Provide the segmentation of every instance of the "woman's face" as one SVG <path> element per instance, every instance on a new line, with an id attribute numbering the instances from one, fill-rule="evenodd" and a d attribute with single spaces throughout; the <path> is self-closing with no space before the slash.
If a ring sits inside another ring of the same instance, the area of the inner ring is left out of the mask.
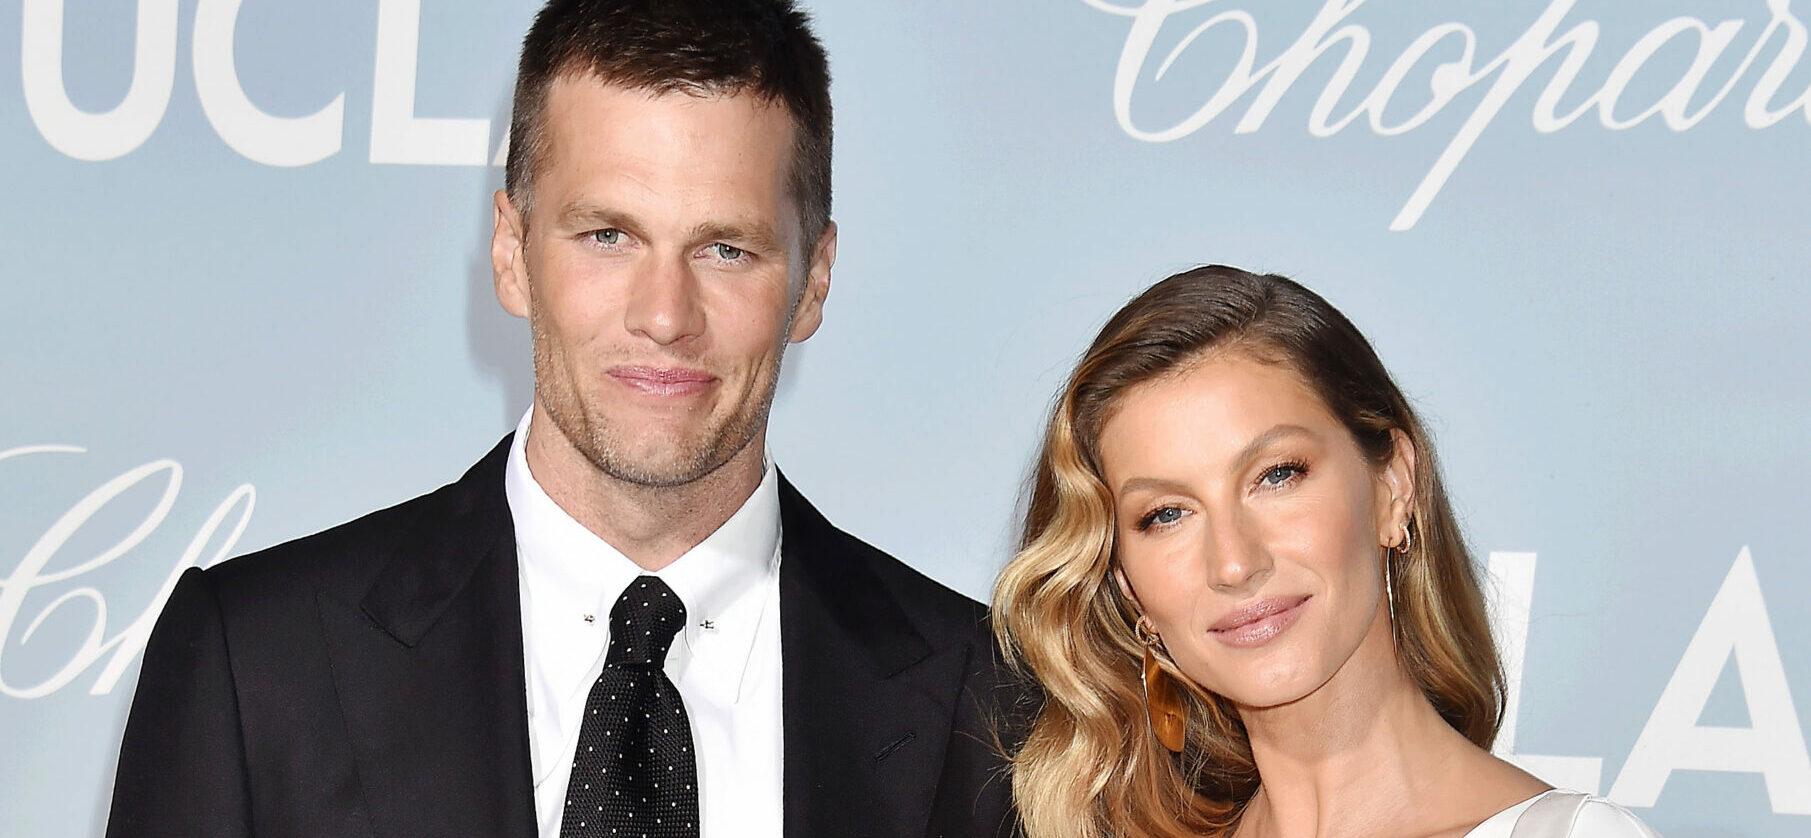
<path id="1" fill-rule="evenodd" d="M 1352 436 L 1294 370 L 1233 352 L 1213 354 L 1182 372 L 1129 389 L 1101 431 L 1100 452 L 1107 483 L 1113 494 L 1120 581 L 1151 620 L 1177 666 L 1197 684 L 1244 707 L 1269 707 L 1300 699 L 1324 685 L 1368 641 L 1393 660 L 1382 576 L 1383 548 L 1399 543 L 1411 499 L 1413 452 L 1401 434 L 1392 461 L 1379 469 L 1365 459 Z"/>

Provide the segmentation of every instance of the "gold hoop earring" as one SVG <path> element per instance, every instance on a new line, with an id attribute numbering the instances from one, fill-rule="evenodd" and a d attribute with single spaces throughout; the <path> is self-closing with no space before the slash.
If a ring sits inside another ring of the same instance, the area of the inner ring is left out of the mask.
<path id="1" fill-rule="evenodd" d="M 1386 592 L 1386 597 L 1392 634 L 1394 638 L 1397 628 L 1396 600 L 1393 589 L 1393 566 L 1396 553 L 1393 549 L 1385 551 L 1383 573 Z"/>
<path id="2" fill-rule="evenodd" d="M 1390 617 L 1392 636 L 1395 637 L 1398 630 L 1396 599 L 1393 588 L 1394 560 L 1399 555 L 1406 560 L 1410 555 L 1413 545 L 1412 532 L 1407 520 L 1401 525 L 1404 537 L 1400 545 L 1386 549 L 1383 569 L 1387 603 Z"/>
<path id="3" fill-rule="evenodd" d="M 1160 667 L 1156 652 L 1160 640 L 1147 616 L 1140 615 L 1134 629 L 1144 646 L 1141 678 L 1150 728 L 1160 743 L 1172 753 L 1180 753 L 1185 745 L 1188 711 L 1181 689 L 1171 676 Z"/>

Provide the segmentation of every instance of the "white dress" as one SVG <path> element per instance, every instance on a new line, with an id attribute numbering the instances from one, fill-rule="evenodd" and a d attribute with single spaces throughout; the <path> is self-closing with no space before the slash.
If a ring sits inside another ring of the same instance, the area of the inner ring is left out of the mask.
<path id="1" fill-rule="evenodd" d="M 1466 838 L 1659 838 L 1659 834 L 1627 810 L 1603 798 L 1558 790 L 1549 790 L 1497 813 L 1467 833 Z M 1548 801 L 1542 808 L 1570 816 L 1569 823 L 1551 823 L 1530 832 L 1533 823 L 1521 824 L 1523 832 L 1517 832 L 1518 823 L 1529 810 L 1542 801 Z"/>

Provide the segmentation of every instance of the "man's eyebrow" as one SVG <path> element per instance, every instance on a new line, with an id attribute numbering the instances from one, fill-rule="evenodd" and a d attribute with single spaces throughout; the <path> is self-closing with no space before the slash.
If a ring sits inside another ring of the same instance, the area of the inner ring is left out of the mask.
<path id="1" fill-rule="evenodd" d="M 585 202 L 579 202 L 564 207 L 557 216 L 560 226 L 566 228 L 581 228 L 588 229 L 619 228 L 633 232 L 637 227 L 633 218 L 626 213 L 601 205 Z"/>
<path id="2" fill-rule="evenodd" d="M 759 252 L 777 252 L 780 248 L 779 238 L 769 225 L 758 223 L 723 222 L 705 222 L 692 228 L 689 238 L 692 243 L 705 243 L 717 241 L 740 242 L 747 249 Z M 557 216 L 561 228 L 587 230 L 609 228 L 619 228 L 640 236 L 639 224 L 630 214 L 602 205 L 586 202 L 580 202 L 565 206 Z"/>
<path id="3" fill-rule="evenodd" d="M 722 241 L 727 243 L 740 242 L 748 249 L 760 252 L 777 252 L 780 248 L 778 237 L 768 225 L 757 223 L 709 222 L 695 226 L 691 232 L 691 241 L 700 243 Z"/>

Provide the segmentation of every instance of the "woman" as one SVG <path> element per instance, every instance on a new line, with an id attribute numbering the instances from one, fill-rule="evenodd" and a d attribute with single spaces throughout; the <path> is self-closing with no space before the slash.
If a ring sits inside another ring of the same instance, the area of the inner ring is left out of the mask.
<path id="1" fill-rule="evenodd" d="M 1042 683 L 1048 699 L 1014 758 L 1013 787 L 1029 838 L 1132 836 L 1653 836 L 1634 816 L 1600 799 L 1558 792 L 1487 751 L 1496 734 L 1505 692 L 1477 578 L 1440 479 L 1429 437 L 1364 337 L 1325 300 L 1288 279 L 1208 266 L 1165 279 L 1126 306 L 1103 328 L 1063 391 L 1037 464 L 1021 551 L 1004 571 L 995 592 L 997 627 L 1008 655 Z"/>

